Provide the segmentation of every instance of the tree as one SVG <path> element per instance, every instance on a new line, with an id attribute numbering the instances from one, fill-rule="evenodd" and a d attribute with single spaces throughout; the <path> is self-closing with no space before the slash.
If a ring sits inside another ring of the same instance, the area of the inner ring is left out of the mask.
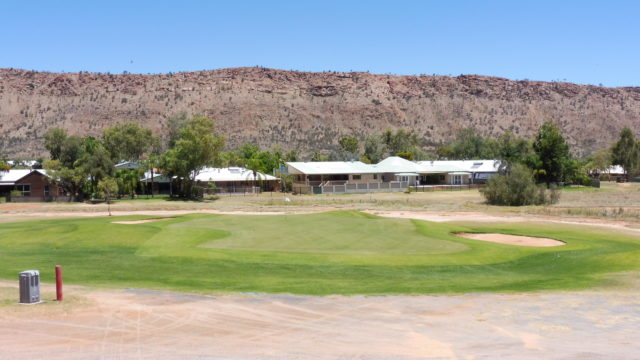
<path id="1" fill-rule="evenodd" d="M 56 127 L 50 128 L 45 132 L 44 137 L 45 142 L 44 143 L 45 148 L 49 151 L 52 160 L 59 160 L 62 154 L 63 147 L 67 139 L 67 134 L 65 130 L 61 128 Z"/>
<path id="2" fill-rule="evenodd" d="M 357 138 L 350 136 L 345 136 L 339 139 L 339 146 L 341 151 L 354 154 L 357 154 L 359 150 L 359 142 Z"/>
<path id="3" fill-rule="evenodd" d="M 81 192 L 86 181 L 86 175 L 82 169 L 78 168 L 77 169 L 64 167 L 63 166 L 60 160 L 44 160 L 44 168 L 50 176 L 51 181 L 61 186 L 70 196 L 70 201 L 81 200 L 83 193 Z"/>
<path id="4" fill-rule="evenodd" d="M 205 166 L 213 166 L 218 158 L 220 151 L 224 145 L 224 138 L 220 135 L 214 133 L 214 121 L 205 117 L 195 117 L 188 120 L 187 124 L 180 129 L 178 139 L 173 147 L 164 154 L 161 161 L 161 167 L 166 171 L 169 176 L 174 175 L 180 178 L 180 195 L 184 197 L 192 197 L 196 195 L 194 191 L 195 178 Z"/>
<path id="5" fill-rule="evenodd" d="M 534 155 L 531 142 L 526 139 L 518 137 L 511 131 L 506 131 L 497 139 L 498 149 L 496 159 L 500 160 L 501 165 L 501 170 L 508 170 L 508 168 L 514 164 L 520 163 L 527 164 L 531 163 L 530 158 Z"/>
<path id="6" fill-rule="evenodd" d="M 145 153 L 158 144 L 159 140 L 153 135 L 150 129 L 140 127 L 137 123 L 128 122 L 114 125 L 104 129 L 102 138 L 104 146 L 108 151 L 113 162 L 118 162 L 122 160 L 136 161 L 140 159 Z"/>
<path id="7" fill-rule="evenodd" d="M 600 174 L 608 170 L 612 164 L 612 153 L 611 149 L 605 148 L 598 150 L 587 157 L 587 165 L 589 172 L 594 173 Z"/>
<path id="8" fill-rule="evenodd" d="M 359 158 L 359 143 L 357 138 L 349 136 L 346 136 L 339 139 L 338 143 L 338 148 L 332 151 L 329 156 L 332 161 L 347 161 Z"/>
<path id="9" fill-rule="evenodd" d="M 498 142 L 493 139 L 483 137 L 477 134 L 477 130 L 474 128 L 467 128 L 459 131 L 455 140 L 450 149 L 451 153 L 449 158 L 460 159 L 492 159 L 496 157 L 498 150 Z"/>
<path id="10" fill-rule="evenodd" d="M 550 122 L 545 122 L 540 128 L 536 136 L 533 144 L 533 148 L 540 161 L 541 169 L 545 172 L 541 173 L 540 178 L 548 184 L 552 182 L 559 182 L 563 181 L 565 176 L 566 166 L 571 157 L 569 151 L 569 147 L 561 133 L 558 126 Z"/>
<path id="11" fill-rule="evenodd" d="M 394 156 L 400 153 L 415 153 L 416 148 L 419 142 L 419 140 L 415 132 L 402 129 L 398 129 L 395 133 L 390 130 L 386 130 L 382 135 L 382 139 L 384 144 L 386 145 L 386 149 L 390 155 Z"/>
<path id="12" fill-rule="evenodd" d="M 250 143 L 245 143 L 237 150 L 239 157 L 245 161 L 246 161 L 252 158 L 259 152 L 260 152 L 260 147 L 254 144 Z"/>
<path id="13" fill-rule="evenodd" d="M 310 160 L 316 162 L 329 161 L 329 157 L 317 151 L 313 153 Z"/>
<path id="14" fill-rule="evenodd" d="M 180 130 L 188 124 L 190 120 L 186 112 L 182 112 L 178 114 L 168 118 L 167 121 L 167 127 L 168 129 L 166 137 L 164 139 L 164 143 L 165 149 L 173 148 L 176 142 L 180 136 Z"/>
<path id="15" fill-rule="evenodd" d="M 89 179 L 89 185 L 88 192 L 92 193 L 96 191 L 96 186 L 103 178 L 112 176 L 115 169 L 109 153 L 100 141 L 92 137 L 86 137 L 84 140 L 84 150 L 81 157 L 75 162 L 74 167 L 84 172 Z"/>
<path id="16" fill-rule="evenodd" d="M 70 168 L 74 168 L 76 166 L 76 162 L 83 156 L 85 150 L 84 141 L 83 139 L 77 136 L 68 136 L 65 140 L 61 147 L 61 151 L 59 159 L 62 167 Z"/>
<path id="17" fill-rule="evenodd" d="M 107 177 L 99 181 L 97 187 L 99 192 L 105 200 L 108 206 L 108 212 L 109 216 L 112 216 L 110 209 L 110 205 L 112 197 L 118 193 L 118 185 L 115 179 Z"/>
<path id="18" fill-rule="evenodd" d="M 556 190 L 548 190 L 543 186 L 536 186 L 531 169 L 522 164 L 514 164 L 511 168 L 509 172 L 492 176 L 488 181 L 486 186 L 480 190 L 487 202 L 492 205 L 515 206 L 548 204 L 557 202 L 559 198 Z"/>
<path id="19" fill-rule="evenodd" d="M 620 138 L 613 146 L 611 150 L 612 158 L 612 164 L 622 166 L 627 177 L 630 173 L 634 173 L 637 169 L 640 162 L 640 148 L 631 129 L 626 127 L 620 132 Z"/>
<path id="20" fill-rule="evenodd" d="M 364 147 L 365 148 L 364 155 L 371 163 L 377 163 L 383 159 L 386 149 L 386 147 L 382 137 L 378 135 L 373 134 L 366 137 Z"/>
<path id="21" fill-rule="evenodd" d="M 0 171 L 7 171 L 11 169 L 10 165 L 5 162 L 0 160 Z"/>

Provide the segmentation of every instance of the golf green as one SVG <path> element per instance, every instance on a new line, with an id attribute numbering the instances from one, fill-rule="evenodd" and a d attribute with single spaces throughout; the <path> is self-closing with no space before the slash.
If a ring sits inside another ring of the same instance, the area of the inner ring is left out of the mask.
<path id="1" fill-rule="evenodd" d="M 0 278 L 16 279 L 18 272 L 28 269 L 40 269 L 44 281 L 53 281 L 53 265 L 62 264 L 66 283 L 112 287 L 138 287 L 210 293 L 225 292 L 282 292 L 302 294 L 396 294 L 526 291 L 549 289 L 580 289 L 609 283 L 609 274 L 640 270 L 640 238 L 596 228 L 530 223 L 484 224 L 450 224 L 403 219 L 384 218 L 358 212 L 343 211 L 300 215 L 185 215 L 161 221 L 132 224 L 119 224 L 113 222 L 150 218 L 140 216 L 42 220 L 0 224 Z M 565 242 L 566 246 L 541 248 L 515 246 L 473 240 L 454 236 L 456 232 L 500 233 L 552 238 Z"/>

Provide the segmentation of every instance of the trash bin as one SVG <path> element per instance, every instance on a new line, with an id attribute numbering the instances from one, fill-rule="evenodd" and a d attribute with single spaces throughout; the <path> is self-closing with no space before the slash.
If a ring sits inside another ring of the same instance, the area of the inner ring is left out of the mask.
<path id="1" fill-rule="evenodd" d="M 35 270 L 28 270 L 20 273 L 19 276 L 20 303 L 36 303 L 40 302 L 40 290 L 39 271 Z"/>

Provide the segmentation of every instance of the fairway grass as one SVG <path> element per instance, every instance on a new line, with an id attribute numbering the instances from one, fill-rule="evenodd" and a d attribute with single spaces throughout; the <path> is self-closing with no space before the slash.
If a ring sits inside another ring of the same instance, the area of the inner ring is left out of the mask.
<path id="1" fill-rule="evenodd" d="M 66 283 L 111 287 L 137 287 L 207 293 L 234 292 L 261 292 L 309 294 L 406 294 L 527 291 L 563 289 L 579 289 L 608 284 L 610 274 L 640 270 L 640 241 L 637 237 L 595 228 L 532 223 L 518 224 L 435 223 L 417 220 L 384 218 L 353 211 L 342 211 L 300 215 L 182 215 L 169 220 L 129 225 L 112 223 L 118 221 L 146 219 L 140 216 L 42 220 L 0 224 L 0 278 L 16 279 L 19 272 L 28 269 L 40 269 L 44 281 L 53 281 L 53 265 L 62 264 Z M 523 247 L 471 240 L 455 236 L 459 232 L 499 233 L 550 238 L 566 242 L 566 246 L 549 248 Z"/>

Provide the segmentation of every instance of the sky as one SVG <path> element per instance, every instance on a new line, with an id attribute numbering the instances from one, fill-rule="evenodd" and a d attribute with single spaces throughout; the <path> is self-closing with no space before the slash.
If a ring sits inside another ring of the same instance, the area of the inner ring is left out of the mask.
<path id="1" fill-rule="evenodd" d="M 231 67 L 257 66 L 300 71 L 368 71 L 372 73 L 407 75 L 433 74 L 442 75 L 479 74 L 522 80 L 564 81 L 605 86 L 640 86 L 640 1 L 513 0 L 509 1 L 392 1 L 305 0 L 291 1 L 177 1 L 115 0 L 101 1 L 79 0 L 0 0 L 0 67 L 59 72 L 159 73 L 206 70 Z"/>

